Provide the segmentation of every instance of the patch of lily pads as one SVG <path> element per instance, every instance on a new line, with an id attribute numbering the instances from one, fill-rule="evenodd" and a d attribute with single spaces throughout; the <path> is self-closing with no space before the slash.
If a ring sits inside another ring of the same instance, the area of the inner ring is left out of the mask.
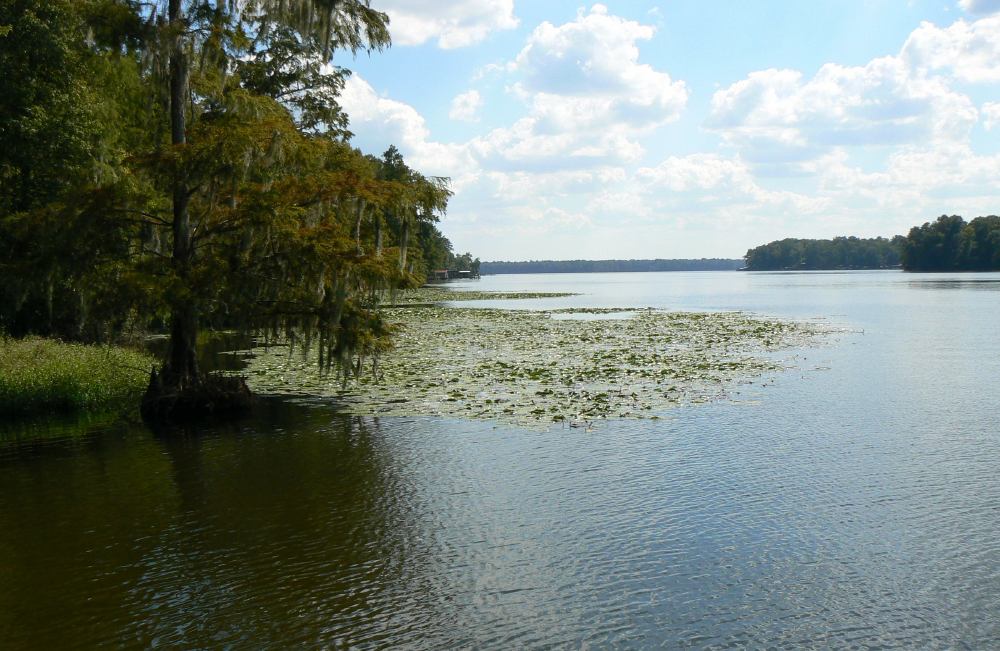
<path id="1" fill-rule="evenodd" d="M 579 308 L 540 311 L 454 308 L 426 304 L 426 298 L 416 306 L 387 308 L 387 317 L 402 326 L 395 349 L 381 359 L 375 371 L 347 381 L 320 372 L 312 358 L 282 346 L 257 351 L 247 371 L 250 384 L 256 391 L 289 395 L 334 397 L 350 414 L 398 416 L 428 415 L 495 420 L 521 425 L 586 424 L 605 418 L 660 418 L 672 407 L 726 399 L 735 386 L 784 367 L 774 352 L 813 344 L 823 332 L 816 324 L 763 318 L 736 312 L 714 313 L 676 312 L 646 309 L 623 313 L 621 309 Z"/>
<path id="2" fill-rule="evenodd" d="M 412 290 L 400 291 L 386 303 L 390 306 L 423 306 L 445 302 L 462 301 L 470 301 L 555 298 L 573 296 L 577 294 L 562 292 L 535 292 L 531 291 L 515 292 L 506 292 L 467 290 L 457 291 L 444 286 L 429 285 Z"/>

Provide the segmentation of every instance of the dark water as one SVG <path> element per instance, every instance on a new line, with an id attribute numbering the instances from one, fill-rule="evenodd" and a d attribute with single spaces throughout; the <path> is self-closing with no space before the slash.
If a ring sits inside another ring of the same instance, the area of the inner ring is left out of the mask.
<path id="1" fill-rule="evenodd" d="M 867 648 L 997 648 L 1000 642 L 1000 275 L 911 275 L 889 273 L 759 274 L 721 273 L 515 276 L 483 279 L 477 289 L 576 290 L 585 295 L 531 304 L 746 310 L 796 318 L 820 318 L 853 331 L 832 337 L 829 346 L 799 352 L 794 370 L 742 388 L 742 402 L 677 409 L 661 422 L 605 422 L 592 431 L 562 427 L 541 433 L 485 423 L 424 418 L 375 420 L 342 417 L 329 406 L 265 402 L 255 418 L 237 426 L 206 428 L 195 436 L 159 438 L 141 428 L 94 426 L 91 434 L 30 439 L 24 430 L 0 444 L 0 648 L 183 647 L 470 647 Z"/>

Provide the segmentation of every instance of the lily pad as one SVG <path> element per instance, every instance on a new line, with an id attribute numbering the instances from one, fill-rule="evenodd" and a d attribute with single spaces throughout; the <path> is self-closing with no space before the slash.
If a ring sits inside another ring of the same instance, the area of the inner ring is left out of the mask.
<path id="1" fill-rule="evenodd" d="M 383 357 L 370 375 L 346 381 L 319 371 L 314 362 L 299 355 L 280 355 L 278 350 L 257 351 L 249 366 L 250 385 L 257 391 L 290 395 L 335 396 L 351 414 L 404 416 L 425 415 L 489 419 L 520 424 L 586 423 L 603 418 L 655 418 L 671 407 L 725 399 L 736 384 L 783 367 L 772 351 L 810 345 L 831 329 L 808 323 L 762 318 L 738 312 L 716 313 L 672 312 L 648 309 L 631 311 L 628 319 L 565 319 L 566 314 L 620 314 L 622 310 L 585 309 L 541 311 L 455 308 L 428 305 L 386 308 L 387 317 L 402 326 L 395 349 Z"/>

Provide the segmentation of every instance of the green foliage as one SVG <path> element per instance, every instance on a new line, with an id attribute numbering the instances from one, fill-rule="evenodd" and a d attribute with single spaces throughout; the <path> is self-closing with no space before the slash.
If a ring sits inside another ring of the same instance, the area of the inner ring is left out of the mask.
<path id="1" fill-rule="evenodd" d="M 907 236 L 903 249 L 902 261 L 904 269 L 911 271 L 987 271 L 1000 270 L 1000 217 L 994 216 L 978 217 L 967 224 L 961 216 L 942 215 L 934 222 L 928 222 L 920 226 L 912 228 Z"/>
<path id="2" fill-rule="evenodd" d="M 900 263 L 900 251 L 903 238 L 898 236 L 892 239 L 880 238 L 865 239 L 854 237 L 838 237 L 831 240 L 809 239 L 784 239 L 750 249 L 745 256 L 747 270 L 755 271 L 778 270 L 859 269 L 883 269 L 897 267 Z"/>
<path id="3" fill-rule="evenodd" d="M 119 408 L 123 405 L 135 405 L 145 388 L 149 371 L 156 360 L 149 355 L 124 348 L 109 346 L 87 346 L 34 337 L 18 340 L 0 336 L 0 416 L 13 416 L 56 412 L 99 411 Z"/>
<path id="4" fill-rule="evenodd" d="M 104 339 L 128 320 L 127 310 L 92 306 L 94 296 L 107 293 L 112 280 L 107 273 L 121 266 L 122 250 L 118 224 L 108 224 L 105 214 L 96 222 L 83 218 L 79 209 L 93 189 L 126 179 L 122 163 L 150 118 L 135 59 L 100 51 L 88 44 L 88 34 L 123 42 L 100 9 L 116 4 L 110 1 L 20 0 L 0 5 L 0 22 L 11 21 L 12 33 L 0 41 L 0 65 L 7 71 L 0 78 L 0 199 L 0 273 L 5 281 L 0 288 L 0 328 L 13 332 L 61 333 L 71 338 Z M 91 15 L 99 17 L 105 26 L 97 29 L 86 21 Z"/>
<path id="5" fill-rule="evenodd" d="M 449 255 L 447 266 L 448 271 L 454 274 L 461 272 L 469 272 L 471 276 L 478 277 L 480 274 L 480 269 L 481 263 L 478 257 L 473 258 L 471 253 L 467 252 L 460 255 Z"/>
<path id="6" fill-rule="evenodd" d="M 314 35 L 304 42 L 298 33 L 286 27 L 279 27 L 258 38 L 258 48 L 250 50 L 247 59 L 235 61 L 236 70 L 244 88 L 254 93 L 281 101 L 292 109 L 298 123 L 303 130 L 312 133 L 325 132 L 341 137 L 349 137 L 347 116 L 341 109 L 337 100 L 349 71 L 338 67 L 328 67 L 322 53 L 322 46 Z"/>
<path id="7" fill-rule="evenodd" d="M 361 0 L 255 0 L 223 3 L 200 0 L 142 3 L 131 0 L 14 0 L 0 5 L 0 62 L 0 121 L 0 272 L 7 281 L 0 289 L 0 332 L 49 334 L 84 341 L 114 341 L 170 326 L 173 337 L 183 320 L 183 345 L 193 348 L 198 328 L 223 327 L 318 345 L 322 363 L 348 370 L 390 348 L 392 331 L 378 311 L 383 293 L 420 285 L 431 262 L 450 256 L 451 245 L 435 226 L 451 195 L 446 179 L 424 176 L 409 167 L 393 146 L 380 159 L 350 147 L 347 119 L 337 101 L 348 71 L 329 64 L 333 50 L 380 50 L 388 45 L 387 17 Z"/>
<path id="8" fill-rule="evenodd" d="M 747 268 L 752 270 L 813 269 L 876 269 L 900 266 L 907 271 L 1000 271 L 1000 216 L 978 217 L 967 223 L 958 215 L 942 215 L 936 220 L 912 228 L 906 237 L 863 239 L 852 237 L 841 237 L 830 240 L 809 240 L 787 239 L 773 242 L 749 250 L 746 256 Z"/>
<path id="9" fill-rule="evenodd" d="M 67 1 L 15 0 L 0 3 L 0 25 L 5 25 L 7 33 L 0 42 L 0 137 L 0 214 L 24 211 L 49 201 L 85 175 L 99 129 L 83 74 L 85 49 L 80 37 L 82 24 Z"/>

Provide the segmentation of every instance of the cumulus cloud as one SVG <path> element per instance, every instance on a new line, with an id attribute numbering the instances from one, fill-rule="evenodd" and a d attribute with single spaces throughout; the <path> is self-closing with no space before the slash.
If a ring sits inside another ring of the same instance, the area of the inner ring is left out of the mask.
<path id="1" fill-rule="evenodd" d="M 823 65 L 811 79 L 798 70 L 760 70 L 715 93 L 705 127 L 720 134 L 724 141 L 736 147 L 746 159 L 760 166 L 797 165 L 827 155 L 833 148 L 872 145 L 899 147 L 930 143 L 946 146 L 968 142 L 972 128 L 981 116 L 969 96 L 956 89 L 956 83 L 1000 83 L 1000 15 L 993 15 L 971 22 L 959 20 L 944 28 L 925 21 L 909 35 L 898 55 L 877 58 L 861 66 Z M 963 1 L 964 9 L 985 14 L 991 6 L 1000 6 L 1000 2 Z M 987 129 L 997 122 L 995 114 L 982 116 Z"/>
<path id="2" fill-rule="evenodd" d="M 765 189 L 756 180 L 749 166 L 738 158 L 729 158 L 713 154 L 694 154 L 686 156 L 670 156 L 656 166 L 639 168 L 635 176 L 646 193 L 662 193 L 666 190 L 674 200 L 677 194 L 694 194 L 700 197 L 698 203 L 703 205 L 724 203 L 733 204 L 747 204 L 757 207 L 769 206 L 792 210 L 800 214 L 816 212 L 826 207 L 828 203 L 825 199 L 787 191 Z"/>
<path id="3" fill-rule="evenodd" d="M 928 218 L 943 213 L 973 216 L 996 213 L 997 196 L 993 188 L 1000 171 L 1000 155 L 978 155 L 966 144 L 951 144 L 932 147 L 911 146 L 900 149 L 891 155 L 882 169 L 868 171 L 850 163 L 848 152 L 839 149 L 815 162 L 815 171 L 820 181 L 819 192 L 842 211 L 869 217 L 876 215 L 893 223 L 895 232 L 902 233 L 922 216 Z"/>
<path id="4" fill-rule="evenodd" d="M 757 70 L 714 94 L 705 124 L 731 151 L 664 157 L 651 164 L 642 143 L 648 134 L 682 115 L 689 93 L 684 83 L 642 61 L 637 45 L 655 36 L 655 27 L 612 15 L 603 5 L 594 5 L 563 25 L 543 23 L 533 30 L 516 56 L 482 69 L 522 103 L 522 114 L 503 127 L 488 130 L 462 143 L 436 141 L 422 115 L 407 103 L 381 96 L 357 74 L 349 79 L 342 100 L 362 148 L 375 152 L 396 143 L 413 166 L 426 173 L 452 176 L 456 193 L 449 208 L 448 233 L 460 248 L 474 244 L 483 257 L 537 257 L 571 249 L 583 257 L 734 255 L 750 244 L 786 236 L 882 235 L 903 232 L 918 218 L 946 212 L 974 215 L 996 212 L 995 178 L 1000 177 L 1000 155 L 977 154 L 970 145 L 974 127 L 980 120 L 985 130 L 1000 125 L 1000 102 L 973 103 L 956 82 L 993 82 L 1000 51 L 994 55 L 997 16 L 940 28 L 927 23 L 915 30 L 897 54 L 852 67 L 829 62 L 813 74 L 787 69 Z M 470 90 L 453 98 L 449 115 L 456 120 L 477 120 L 484 108 L 479 92 Z M 631 242 L 629 250 L 607 248 L 612 241 Z M 798 175 L 792 184 L 777 176 Z"/>
<path id="5" fill-rule="evenodd" d="M 952 90 L 945 79 L 916 75 L 901 57 L 882 57 L 862 66 L 825 65 L 809 80 L 795 70 L 765 70 L 752 73 L 745 79 L 715 93 L 706 126 L 720 133 L 726 141 L 736 146 L 751 160 L 758 162 L 795 161 L 816 158 L 835 146 L 866 145 L 897 145 L 926 140 L 957 140 L 966 137 L 978 118 L 976 108 L 968 97 Z"/>
<path id="6" fill-rule="evenodd" d="M 635 126 L 658 124 L 678 118 L 687 101 L 688 92 L 683 81 L 673 81 L 669 75 L 639 61 L 638 41 L 652 39 L 656 28 L 608 14 L 607 8 L 597 3 L 586 13 L 580 12 L 575 21 L 559 26 L 544 22 L 535 29 L 511 67 L 521 75 L 519 91 L 535 97 L 552 119 L 577 124 L 600 120 L 623 121 Z"/>
<path id="7" fill-rule="evenodd" d="M 514 29 L 520 23 L 514 13 L 513 0 L 451 0 L 444 2 L 437 0 L 383 0 L 379 7 L 390 16 L 390 32 L 395 45 L 419 45 L 435 39 L 439 48 L 450 49 L 468 46 L 483 41 L 492 31 Z"/>
<path id="8" fill-rule="evenodd" d="M 964 10 L 972 14 L 988 14 L 1000 12 L 1000 0 L 960 0 L 958 4 Z"/>
<path id="9" fill-rule="evenodd" d="M 504 172 L 528 171 L 537 172 L 594 168 L 637 161 L 644 154 L 640 136 L 652 129 L 679 118 L 689 96 L 685 84 L 639 60 L 638 41 L 653 38 L 655 28 L 609 14 L 607 8 L 600 4 L 579 12 L 574 20 L 559 26 L 544 22 L 534 29 L 516 58 L 490 68 L 509 77 L 508 90 L 525 106 L 525 114 L 506 127 L 497 128 L 462 144 L 433 143 L 423 118 L 408 104 L 378 97 L 367 83 L 354 76 L 344 94 L 344 102 L 356 133 L 372 133 L 439 167 L 492 170 Z M 483 99 L 477 91 L 471 90 L 452 99 L 450 118 L 476 122 Z"/>
<path id="10" fill-rule="evenodd" d="M 478 121 L 478 112 L 482 105 L 482 98 L 479 92 L 475 90 L 471 90 L 460 94 L 453 98 L 449 113 L 449 117 L 454 120 L 470 122 L 474 122 Z"/>
<path id="11" fill-rule="evenodd" d="M 983 125 L 986 130 L 991 130 L 996 126 L 1000 126 L 1000 102 L 988 102 L 983 104 L 980 111 L 983 121 Z"/>
<path id="12" fill-rule="evenodd" d="M 355 74 L 348 78 L 341 96 L 341 104 L 349 116 L 352 131 L 358 133 L 368 151 L 380 152 L 392 144 L 399 147 L 413 166 L 426 174 L 450 176 L 459 183 L 463 182 L 474 166 L 465 146 L 432 141 L 425 120 L 416 109 L 406 103 L 378 96 L 370 84 L 359 75 Z"/>
<path id="13" fill-rule="evenodd" d="M 689 96 L 685 84 L 639 60 L 638 41 L 654 37 L 655 28 L 611 15 L 603 5 L 594 5 L 590 10 L 581 10 L 573 21 L 557 26 L 546 22 L 536 27 L 515 59 L 492 67 L 509 78 L 508 90 L 525 105 L 525 114 L 508 126 L 497 128 L 462 144 L 433 143 L 424 120 L 409 104 L 381 97 L 360 77 L 351 77 L 342 99 L 356 133 L 396 144 L 404 151 L 439 168 L 494 170 L 504 172 L 528 171 L 539 172 L 593 168 L 637 161 L 643 154 L 641 136 L 650 130 L 679 118 Z M 449 114 L 452 119 L 476 121 L 483 101 L 478 91 L 472 90 L 453 98 Z"/>
<path id="14" fill-rule="evenodd" d="M 516 58 L 501 68 L 515 79 L 509 88 L 528 108 L 527 115 L 509 127 L 493 131 L 476 143 L 476 150 L 483 159 L 497 166 L 552 165 L 569 167 L 603 165 L 637 160 L 643 150 L 637 136 L 645 131 L 678 119 L 687 102 L 688 91 L 684 82 L 674 80 L 667 74 L 639 61 L 638 41 L 651 39 L 655 32 L 654 27 L 609 14 L 606 7 L 597 3 L 589 11 L 581 10 L 574 21 L 557 26 L 545 21 L 535 29 Z"/>
<path id="15" fill-rule="evenodd" d="M 695 154 L 682 157 L 672 156 L 667 158 L 655 167 L 642 167 L 637 172 L 636 177 L 650 188 L 667 189 L 673 192 L 685 192 L 717 189 L 724 185 L 736 187 L 751 188 L 754 184 L 750 170 L 738 160 L 727 158 L 713 154 Z"/>
<path id="16" fill-rule="evenodd" d="M 965 82 L 976 83 L 1000 81 L 1000 14 L 969 23 L 961 19 L 947 27 L 940 27 L 925 21 L 908 37 L 900 56 L 909 64 L 922 73 L 939 71 Z"/>

